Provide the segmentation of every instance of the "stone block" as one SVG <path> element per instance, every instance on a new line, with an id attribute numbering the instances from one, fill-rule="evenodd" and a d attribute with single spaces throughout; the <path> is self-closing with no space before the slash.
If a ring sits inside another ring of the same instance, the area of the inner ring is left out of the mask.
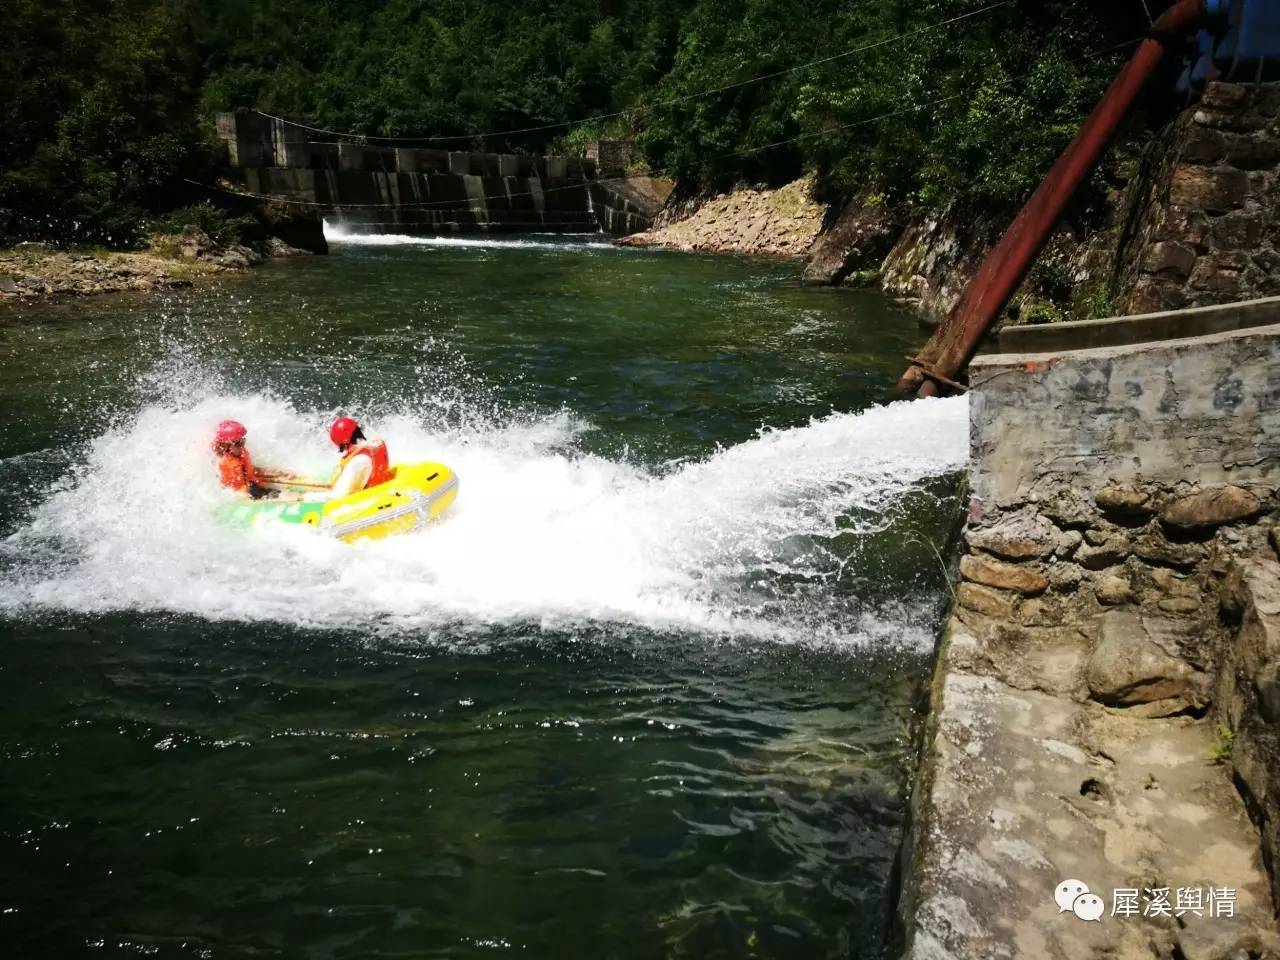
<path id="1" fill-rule="evenodd" d="M 1149 571 L 1148 578 L 1153 588 L 1162 596 L 1185 597 L 1194 597 L 1200 594 L 1200 587 L 1194 579 L 1169 569 L 1159 568 Z"/>
<path id="2" fill-rule="evenodd" d="M 1207 84 L 1200 99 L 1200 105 L 1203 109 L 1235 111 L 1242 110 L 1249 104 L 1249 90 L 1245 85 L 1216 81 Z"/>
<path id="3" fill-rule="evenodd" d="M 960 606 L 991 617 L 1001 619 L 1011 619 L 1014 612 L 1013 598 L 1006 592 L 972 583 L 960 583 L 956 589 L 956 599 Z"/>
<path id="4" fill-rule="evenodd" d="M 960 570 L 962 577 L 969 581 L 1030 596 L 1041 593 L 1049 586 L 1049 581 L 1044 575 L 1029 567 L 1001 562 L 969 553 L 961 559 Z"/>
<path id="5" fill-rule="evenodd" d="M 1145 276 L 1138 279 L 1124 307 L 1124 312 L 1131 314 L 1155 313 L 1170 309 L 1178 309 L 1186 305 L 1186 297 L 1180 285 L 1173 280 L 1163 279 L 1156 280 L 1149 276 Z"/>
<path id="6" fill-rule="evenodd" d="M 1133 554 L 1150 564 L 1185 570 L 1193 568 L 1205 558 L 1205 549 L 1199 543 L 1174 543 L 1166 539 L 1158 533 L 1148 533 L 1136 540 L 1133 545 Z"/>
<path id="7" fill-rule="evenodd" d="M 1263 665 L 1254 675 L 1253 683 L 1260 713 L 1266 721 L 1273 724 L 1280 723 L 1280 660 L 1275 660 Z"/>
<path id="8" fill-rule="evenodd" d="M 1089 503 L 1074 491 L 1069 489 L 1059 491 L 1052 499 L 1042 502 L 1038 511 L 1059 526 L 1076 526 L 1085 525 L 1093 520 L 1093 512 Z"/>
<path id="9" fill-rule="evenodd" d="M 1097 571 L 1122 563 L 1130 553 L 1131 548 L 1127 538 L 1120 534 L 1112 533 L 1100 544 L 1087 543 L 1078 548 L 1074 560 L 1086 569 Z"/>
<path id="10" fill-rule="evenodd" d="M 1200 603 L 1195 599 L 1188 597 L 1172 597 L 1159 600 L 1157 606 L 1163 612 L 1181 616 L 1191 615 L 1199 611 Z"/>
<path id="11" fill-rule="evenodd" d="M 1209 678 L 1179 658 L 1172 656 L 1153 641 L 1147 623 L 1129 610 L 1110 611 L 1102 617 L 1099 643 L 1089 658 L 1086 675 L 1090 696 L 1101 703 L 1117 707 L 1143 707 L 1142 715 L 1165 716 L 1191 709 L 1201 709 L 1208 704 Z"/>
<path id="12" fill-rule="evenodd" d="M 1253 84 L 1248 85 L 1251 109 L 1260 114 L 1269 115 L 1274 118 L 1280 116 L 1280 84 L 1269 82 L 1271 83 Z"/>
<path id="13" fill-rule="evenodd" d="M 1049 557 L 1057 553 L 1069 553 L 1073 539 L 1061 531 L 1045 517 L 1031 510 L 1026 509 L 1001 516 L 993 525 L 967 528 L 965 536 L 969 546 L 1005 559 L 1020 560 Z"/>
<path id="14" fill-rule="evenodd" d="M 1197 253 L 1187 245 L 1174 241 L 1161 241 L 1152 245 L 1148 251 L 1143 263 L 1143 271 L 1164 276 L 1183 278 L 1189 276 L 1197 260 Z"/>
<path id="15" fill-rule="evenodd" d="M 1192 163 L 1209 164 L 1220 162 L 1227 154 L 1228 146 L 1226 136 L 1220 131 L 1205 126 L 1192 126 L 1188 130 L 1186 139 L 1181 156 L 1181 160 Z"/>
<path id="16" fill-rule="evenodd" d="M 1224 215 L 1213 220 L 1210 227 L 1210 238 L 1213 245 L 1217 248 L 1225 250 L 1244 250 L 1252 252 L 1257 246 L 1263 236 L 1265 224 L 1263 214 L 1249 210 L 1238 210 Z"/>
<path id="17" fill-rule="evenodd" d="M 1210 293 L 1220 302 L 1242 299 L 1244 265 L 1238 265 L 1236 259 L 1227 254 L 1219 254 L 1201 257 L 1191 274 L 1189 284 L 1193 289 Z"/>
<path id="18" fill-rule="evenodd" d="M 1253 197 L 1264 200 L 1271 195 L 1276 183 L 1276 173 L 1270 169 L 1260 169 L 1248 172 L 1249 184 L 1249 190 Z"/>
<path id="19" fill-rule="evenodd" d="M 1064 593 L 1070 593 L 1077 589 L 1084 578 L 1084 572 L 1080 566 L 1074 563 L 1061 563 L 1049 564 L 1047 575 L 1050 585 L 1055 592 Z"/>
<path id="20" fill-rule="evenodd" d="M 1202 210 L 1212 213 L 1221 213 L 1240 207 L 1250 190 L 1248 175 L 1242 171 L 1227 167 L 1206 167 L 1182 164 L 1175 168 L 1170 187 L 1170 202 L 1176 206 Z"/>
<path id="21" fill-rule="evenodd" d="M 1127 519 L 1141 519 L 1149 517 L 1155 513 L 1157 505 L 1151 492 L 1132 485 L 1109 485 L 1099 490 L 1095 497 L 1095 503 L 1104 513 Z"/>
<path id="22" fill-rule="evenodd" d="M 1251 261 L 1256 267 L 1269 277 L 1280 277 L 1280 253 L 1268 248 L 1255 249 L 1251 254 Z"/>
<path id="23" fill-rule="evenodd" d="M 1228 143 L 1227 160 L 1233 166 L 1242 170 L 1254 170 L 1273 167 L 1280 163 L 1280 140 L 1265 133 L 1260 132 L 1232 137 Z"/>
<path id="24" fill-rule="evenodd" d="M 1017 619 L 1020 624 L 1028 626 L 1039 627 L 1060 625 L 1064 621 L 1065 612 L 1064 607 L 1065 603 L 1064 598 L 1056 597 L 1035 597 L 1024 600 L 1019 606 L 1017 613 Z"/>
<path id="25" fill-rule="evenodd" d="M 1202 490 L 1197 493 L 1174 500 L 1161 511 L 1161 520 L 1168 526 L 1185 530 L 1211 528 L 1251 518 L 1261 513 L 1262 504 L 1258 498 L 1248 490 L 1234 485 L 1226 485 Z"/>
<path id="26" fill-rule="evenodd" d="M 1109 606 L 1119 606 L 1130 602 L 1133 598 L 1133 592 L 1130 578 L 1126 575 L 1104 575 L 1094 580 L 1095 595 L 1100 603 Z"/>
<path id="27" fill-rule="evenodd" d="M 1243 592 L 1246 603 L 1246 611 L 1238 637 L 1238 642 L 1242 665 L 1247 674 L 1255 676 L 1267 665 L 1280 660 L 1280 564 L 1265 558 L 1250 561 L 1242 571 Z"/>
<path id="28" fill-rule="evenodd" d="M 1153 236 L 1160 240 L 1171 240 L 1181 242 L 1189 246 L 1198 254 L 1206 252 L 1208 248 L 1210 218 L 1204 211 L 1196 208 L 1167 207 L 1159 217 Z"/>
<path id="29" fill-rule="evenodd" d="M 1254 111 L 1236 111 L 1199 109 L 1194 113 L 1193 120 L 1196 125 L 1222 130 L 1247 132 L 1266 129 L 1274 119 Z"/>

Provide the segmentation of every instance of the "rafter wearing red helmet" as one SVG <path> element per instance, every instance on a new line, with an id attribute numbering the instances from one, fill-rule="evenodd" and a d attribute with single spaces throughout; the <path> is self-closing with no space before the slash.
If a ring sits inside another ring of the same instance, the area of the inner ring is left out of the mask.
<path id="1" fill-rule="evenodd" d="M 338 417 L 330 426 L 329 437 L 341 453 L 341 459 L 329 489 L 306 495 L 307 500 L 324 500 L 340 498 L 367 488 L 385 483 L 392 477 L 386 443 L 378 438 L 367 438 L 357 421 L 349 417 Z"/>
<path id="2" fill-rule="evenodd" d="M 233 419 L 225 419 L 217 424 L 212 447 L 217 463 L 221 485 L 255 499 L 270 495 L 270 491 L 261 485 L 259 475 L 246 448 L 247 430 L 243 424 Z"/>

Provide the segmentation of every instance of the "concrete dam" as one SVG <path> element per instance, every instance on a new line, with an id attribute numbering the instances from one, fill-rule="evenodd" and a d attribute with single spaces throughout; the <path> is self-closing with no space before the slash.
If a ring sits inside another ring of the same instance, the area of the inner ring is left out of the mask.
<path id="1" fill-rule="evenodd" d="M 218 114 L 217 131 L 225 150 L 226 177 L 248 193 L 297 205 L 352 231 L 427 234 L 506 232 L 606 233 L 625 236 L 648 228 L 671 192 L 672 182 L 649 176 L 627 176 L 623 164 L 627 152 L 611 141 L 594 141 L 585 157 L 533 156 L 308 140 L 307 129 L 251 110 Z"/>

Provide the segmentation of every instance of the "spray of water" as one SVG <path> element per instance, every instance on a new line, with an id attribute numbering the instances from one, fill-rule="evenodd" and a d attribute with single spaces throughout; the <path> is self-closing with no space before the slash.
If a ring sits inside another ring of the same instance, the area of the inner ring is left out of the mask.
<path id="1" fill-rule="evenodd" d="M 266 620 L 424 638 L 512 621 L 554 627 L 600 621 L 773 638 L 853 641 L 904 628 L 898 618 L 836 603 L 833 590 L 781 594 L 760 584 L 830 577 L 833 543 L 848 541 L 851 514 L 867 529 L 886 523 L 894 504 L 926 478 L 957 470 L 966 459 L 966 408 L 963 399 L 895 404 L 855 414 L 835 414 L 801 427 L 768 432 L 697 461 L 657 470 L 584 453 L 575 442 L 587 425 L 568 413 L 441 418 L 441 410 L 384 409 L 373 424 L 399 461 L 438 460 L 450 464 L 462 478 L 461 494 L 447 520 L 421 533 L 370 543 L 345 545 L 300 528 L 238 533 L 212 521 L 213 507 L 228 495 L 216 485 L 208 443 L 212 423 L 231 415 L 251 426 L 251 449 L 258 460 L 324 474 L 334 463 L 323 430 L 332 411 L 298 410 L 286 400 L 261 394 L 225 395 L 180 362 L 166 397 L 143 405 L 136 415 L 91 441 L 79 470 L 33 509 L 31 519 L 3 544 L 1 613 L 39 608 L 97 612 L 126 609 L 175 612 L 215 619 Z"/>

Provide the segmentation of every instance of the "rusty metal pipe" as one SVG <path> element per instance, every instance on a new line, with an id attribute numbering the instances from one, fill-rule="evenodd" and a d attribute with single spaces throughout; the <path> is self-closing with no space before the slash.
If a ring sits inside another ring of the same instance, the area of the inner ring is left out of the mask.
<path id="1" fill-rule="evenodd" d="M 1179 0 L 1153 23 L 1150 34 L 1140 44 L 1088 118 L 988 256 L 954 308 L 918 355 L 930 370 L 952 379 L 968 365 L 981 341 L 1024 279 L 1051 235 L 1077 188 L 1098 162 L 1172 42 L 1197 28 L 1206 17 L 1205 0 Z M 919 365 L 912 365 L 897 383 L 900 389 L 916 392 L 930 385 L 927 395 L 936 392 L 937 385 Z"/>

